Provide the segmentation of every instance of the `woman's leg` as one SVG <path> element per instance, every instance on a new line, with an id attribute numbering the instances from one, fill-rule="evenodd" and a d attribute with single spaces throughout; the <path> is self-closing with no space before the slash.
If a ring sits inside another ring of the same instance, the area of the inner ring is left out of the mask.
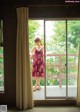
<path id="1" fill-rule="evenodd" d="M 37 89 L 37 90 L 41 89 L 40 82 L 41 78 L 39 77 L 38 76 L 36 81 Z"/>
<path id="2" fill-rule="evenodd" d="M 40 82 L 41 78 L 40 77 L 36 77 L 36 79 L 35 77 L 36 83 L 33 89 L 33 91 L 40 90 L 41 89 Z"/>
<path id="3" fill-rule="evenodd" d="M 33 86 L 33 91 L 36 91 L 37 89 L 37 78 L 35 77 L 36 82 L 34 88 Z"/>

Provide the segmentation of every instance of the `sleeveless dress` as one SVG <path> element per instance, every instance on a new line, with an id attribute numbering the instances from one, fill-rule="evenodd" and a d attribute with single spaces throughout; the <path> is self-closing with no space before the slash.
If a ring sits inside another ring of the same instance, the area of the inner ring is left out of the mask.
<path id="1" fill-rule="evenodd" d="M 44 59 L 43 52 L 43 48 L 42 48 L 39 50 L 37 50 L 36 47 L 34 52 L 36 52 L 34 54 L 32 66 L 32 76 L 35 77 L 44 77 Z"/>

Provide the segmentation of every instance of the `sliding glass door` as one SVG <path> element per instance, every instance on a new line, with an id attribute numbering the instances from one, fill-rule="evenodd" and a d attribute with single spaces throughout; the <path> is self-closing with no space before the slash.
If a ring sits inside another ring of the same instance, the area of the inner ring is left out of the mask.
<path id="1" fill-rule="evenodd" d="M 77 82 L 78 62 L 78 46 L 80 38 L 80 21 L 74 20 L 55 20 L 50 21 L 46 20 L 45 22 L 44 20 L 44 33 L 45 51 L 45 85 L 45 96 L 46 100 L 48 97 L 49 99 L 56 98 L 64 98 L 66 99 L 70 97 L 76 97 L 77 93 Z"/>
<path id="2" fill-rule="evenodd" d="M 46 69 L 45 73 L 46 73 L 45 79 L 46 83 L 45 90 L 46 94 L 46 98 L 52 98 L 52 97 L 56 98 L 60 97 L 63 98 L 61 97 L 66 97 L 66 21 L 62 20 L 61 21 L 57 20 L 59 21 L 45 21 L 45 50 L 46 56 L 45 63 L 46 61 L 45 67 L 46 65 L 45 69 Z"/>
<path id="3" fill-rule="evenodd" d="M 79 51 L 78 53 L 79 49 L 80 35 L 80 20 L 68 20 L 67 23 L 67 34 L 68 32 L 67 38 L 67 42 L 68 56 L 67 54 L 68 62 L 68 78 L 67 76 L 68 84 L 68 97 L 75 97 L 76 99 L 77 93 L 77 81 L 78 67 L 78 55 Z"/>
<path id="4" fill-rule="evenodd" d="M 61 99 L 76 98 L 77 94 L 77 83 L 78 65 L 78 51 L 80 39 L 80 20 L 29 20 L 29 38 L 30 52 L 35 45 L 34 42 L 34 38 L 36 37 L 40 37 L 42 41 L 42 45 L 44 46 L 44 60 L 45 68 L 44 66 L 45 76 L 41 78 L 40 83 L 41 89 L 39 90 L 33 91 L 34 100 L 38 100 L 53 99 Z M 37 82 L 35 77 L 32 76 L 33 89 L 35 87 L 36 83 Z M 33 60 L 32 57 L 30 61 L 31 65 L 31 73 L 32 71 L 32 66 Z"/>

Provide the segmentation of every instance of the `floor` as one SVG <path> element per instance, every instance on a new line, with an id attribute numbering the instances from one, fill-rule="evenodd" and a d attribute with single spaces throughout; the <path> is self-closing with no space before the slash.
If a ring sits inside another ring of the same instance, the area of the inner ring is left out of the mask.
<path id="1" fill-rule="evenodd" d="M 12 109 L 7 111 L 8 112 L 80 112 L 80 107 L 35 107 L 32 109 L 30 109 L 22 111 L 17 110 L 13 109 L 12 111 Z"/>
<path id="2" fill-rule="evenodd" d="M 46 97 L 66 97 L 66 86 L 62 86 L 61 88 L 58 86 L 47 86 L 46 89 Z M 33 91 L 34 100 L 41 100 L 45 99 L 45 87 L 43 86 L 42 85 L 41 89 L 34 92 Z M 68 86 L 68 96 L 71 97 L 76 97 L 77 91 L 77 87 L 75 86 Z"/>
<path id="3" fill-rule="evenodd" d="M 8 109 L 8 111 L 6 112 L 80 112 L 80 107 L 73 107 L 75 106 L 71 107 L 66 107 L 62 106 L 64 107 L 60 106 L 61 107 L 57 106 L 56 107 L 54 106 L 52 107 L 35 107 L 32 109 L 30 109 L 22 111 L 14 109 Z M 63 86 L 61 88 L 58 86 L 47 86 L 46 93 L 46 94 L 48 97 L 52 96 L 50 97 L 55 96 L 60 96 L 61 97 L 66 95 L 66 90 L 65 92 L 66 88 L 67 87 Z M 45 98 L 45 94 L 44 96 L 45 91 L 45 87 L 41 87 L 41 90 L 36 91 L 32 94 L 34 94 L 34 99 L 39 99 L 37 100 L 44 99 Z M 76 96 L 77 91 L 75 86 L 69 86 L 68 88 L 68 92 L 69 96 Z"/>

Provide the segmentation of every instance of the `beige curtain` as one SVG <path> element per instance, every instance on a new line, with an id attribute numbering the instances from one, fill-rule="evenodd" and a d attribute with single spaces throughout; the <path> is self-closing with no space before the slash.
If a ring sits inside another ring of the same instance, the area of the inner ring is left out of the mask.
<path id="1" fill-rule="evenodd" d="M 25 109 L 32 108 L 33 106 L 33 102 L 32 87 L 32 82 L 30 70 L 30 65 L 29 50 L 29 45 L 28 30 L 28 8 L 24 7 L 19 7 L 21 8 L 16 8 L 17 14 L 17 33 L 16 48 L 16 104 L 17 108 L 21 109 Z"/>
<path id="2" fill-rule="evenodd" d="M 78 64 L 78 74 L 77 87 L 77 105 L 80 106 L 80 43 L 79 45 L 79 51 Z"/>

